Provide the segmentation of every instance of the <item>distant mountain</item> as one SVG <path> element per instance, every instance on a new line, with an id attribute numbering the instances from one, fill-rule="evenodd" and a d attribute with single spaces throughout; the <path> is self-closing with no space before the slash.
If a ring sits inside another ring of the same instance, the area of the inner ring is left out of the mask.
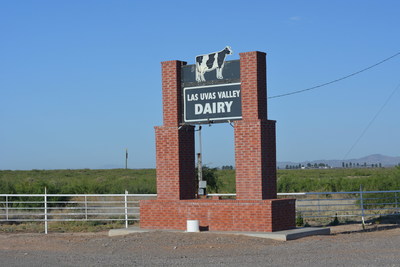
<path id="1" fill-rule="evenodd" d="M 351 164 L 349 163 L 355 164 L 371 166 L 373 164 L 381 164 L 382 167 L 391 167 L 400 164 L 400 157 L 394 157 L 377 154 L 373 154 L 368 156 L 356 159 L 340 160 L 318 160 L 299 162 L 278 162 L 277 164 L 279 169 L 284 169 L 288 166 L 298 166 L 300 163 L 302 166 L 306 166 L 309 164 L 313 165 L 322 163 L 328 165 L 332 167 L 342 167 L 342 164 Z"/>

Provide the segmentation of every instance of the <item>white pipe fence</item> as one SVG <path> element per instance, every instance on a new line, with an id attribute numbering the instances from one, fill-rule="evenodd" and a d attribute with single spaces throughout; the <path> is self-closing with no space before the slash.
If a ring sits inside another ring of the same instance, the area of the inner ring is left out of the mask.
<path id="1" fill-rule="evenodd" d="M 364 225 L 365 221 L 365 218 L 370 218 L 382 216 L 398 215 L 400 214 L 399 197 L 400 190 L 386 191 L 363 191 L 361 186 L 360 191 L 342 192 L 317 192 L 295 193 L 278 193 L 278 197 L 283 197 L 288 198 L 292 197 L 296 198 L 296 213 L 301 215 L 304 219 L 312 220 L 339 218 L 350 220 L 360 220 Z"/>
<path id="2" fill-rule="evenodd" d="M 125 194 L 46 194 L 0 194 L 0 223 L 11 222 L 44 222 L 47 234 L 49 222 L 77 221 L 125 221 L 125 227 L 129 228 L 129 222 L 140 221 L 139 204 L 140 199 L 156 198 L 157 194 L 129 194 L 126 190 Z M 278 193 L 278 198 L 296 198 L 296 213 L 308 221 L 329 220 L 335 217 L 345 219 L 360 220 L 364 223 L 364 218 L 400 214 L 399 196 L 400 190 L 392 191 L 365 191 L 361 191 L 345 192 L 314 192 L 292 193 Z M 209 194 L 209 196 L 218 196 L 222 198 L 234 198 L 236 194 Z"/>
<path id="3" fill-rule="evenodd" d="M 140 216 L 139 211 L 139 199 L 156 198 L 157 194 L 129 194 L 126 190 L 125 194 L 46 194 L 8 194 L 0 194 L 0 223 L 11 222 L 44 222 L 45 226 L 45 232 L 47 235 L 48 227 L 48 222 L 86 221 L 124 221 L 126 229 L 131 221 L 139 221 Z"/>

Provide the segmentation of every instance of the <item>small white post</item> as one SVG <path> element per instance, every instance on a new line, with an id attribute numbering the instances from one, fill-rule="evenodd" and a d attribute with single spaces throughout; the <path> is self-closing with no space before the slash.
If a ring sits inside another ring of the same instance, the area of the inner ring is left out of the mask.
<path id="1" fill-rule="evenodd" d="M 200 232 L 199 227 L 199 220 L 187 220 L 187 232 Z"/>
<path id="2" fill-rule="evenodd" d="M 124 202 L 125 208 L 125 228 L 128 228 L 128 206 L 127 202 L 128 192 L 129 191 L 125 190 Z"/>
<path id="3" fill-rule="evenodd" d="M 44 202 L 44 213 L 45 219 L 44 217 L 45 223 L 45 234 L 49 233 L 48 232 L 48 225 L 47 210 L 47 189 L 45 186 Z"/>
<path id="4" fill-rule="evenodd" d="M 360 185 L 360 200 L 362 215 L 362 226 L 364 230 L 365 228 L 365 224 L 364 211 L 363 200 L 363 196 L 362 185 Z"/>

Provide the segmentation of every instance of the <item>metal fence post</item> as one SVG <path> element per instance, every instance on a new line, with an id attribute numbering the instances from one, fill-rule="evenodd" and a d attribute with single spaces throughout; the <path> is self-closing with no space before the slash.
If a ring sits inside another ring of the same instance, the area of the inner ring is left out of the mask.
<path id="1" fill-rule="evenodd" d="M 85 194 L 84 198 L 85 202 L 85 219 L 87 222 L 88 218 L 88 210 L 87 201 L 87 197 Z"/>
<path id="2" fill-rule="evenodd" d="M 363 229 L 365 229 L 365 225 L 364 212 L 363 197 L 362 185 L 360 185 L 360 202 L 361 206 L 362 218 L 362 225 Z"/>
<path id="3" fill-rule="evenodd" d="M 397 192 L 395 192 L 395 204 L 396 212 L 398 213 L 399 212 L 398 205 L 398 199 Z"/>
<path id="4" fill-rule="evenodd" d="M 128 209 L 127 198 L 128 192 L 129 191 L 125 190 L 124 202 L 125 206 L 125 228 L 128 228 Z"/>
<path id="5" fill-rule="evenodd" d="M 44 212 L 45 228 L 45 234 L 49 233 L 48 232 L 48 225 L 47 210 L 47 189 L 45 186 L 44 202 Z"/>
<path id="6" fill-rule="evenodd" d="M 6 219 L 8 222 L 9 218 L 8 203 L 8 196 L 6 196 Z"/>
<path id="7" fill-rule="evenodd" d="M 320 201 L 320 196 L 318 196 L 318 203 L 317 201 L 318 205 L 318 215 L 320 218 L 321 214 L 321 210 Z"/>

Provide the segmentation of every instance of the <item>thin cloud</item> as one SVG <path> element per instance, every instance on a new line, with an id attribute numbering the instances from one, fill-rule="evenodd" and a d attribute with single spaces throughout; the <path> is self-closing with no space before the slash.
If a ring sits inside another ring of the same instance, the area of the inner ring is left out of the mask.
<path id="1" fill-rule="evenodd" d="M 289 18 L 291 21 L 300 21 L 302 18 L 299 16 L 293 16 Z"/>

